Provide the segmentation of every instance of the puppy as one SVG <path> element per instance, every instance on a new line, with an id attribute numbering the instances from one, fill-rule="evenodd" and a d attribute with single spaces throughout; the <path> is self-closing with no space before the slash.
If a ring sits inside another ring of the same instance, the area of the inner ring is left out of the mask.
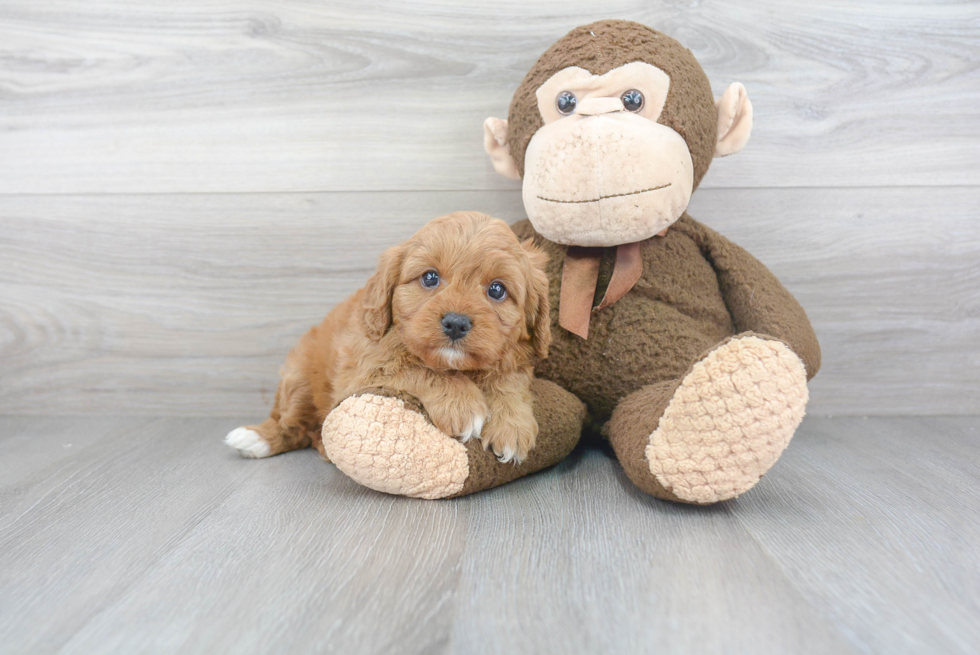
<path id="1" fill-rule="evenodd" d="M 325 458 L 319 430 L 326 415 L 346 397 L 374 388 L 417 397 L 438 429 L 466 441 L 477 436 L 503 462 L 521 463 L 534 445 L 538 430 L 532 411 L 530 389 L 534 360 L 546 356 L 551 341 L 546 256 L 528 241 L 521 244 L 505 222 L 476 212 L 458 212 L 432 220 L 406 242 L 383 252 L 376 272 L 362 288 L 330 312 L 321 324 L 305 334 L 287 357 L 271 414 L 262 424 L 234 429 L 225 442 L 245 457 L 265 457 L 314 444 Z"/>

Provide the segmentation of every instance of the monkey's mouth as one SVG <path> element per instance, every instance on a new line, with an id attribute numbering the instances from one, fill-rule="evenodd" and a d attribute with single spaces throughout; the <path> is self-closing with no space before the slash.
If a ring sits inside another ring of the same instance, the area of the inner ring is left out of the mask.
<path id="1" fill-rule="evenodd" d="M 538 195 L 537 198 L 547 202 L 567 204 L 580 204 L 597 202 L 604 199 L 623 197 L 641 194 L 663 189 L 672 185 L 668 182 L 667 184 L 631 192 L 601 196 L 595 199 L 581 200 L 565 200 L 548 198 Z"/>

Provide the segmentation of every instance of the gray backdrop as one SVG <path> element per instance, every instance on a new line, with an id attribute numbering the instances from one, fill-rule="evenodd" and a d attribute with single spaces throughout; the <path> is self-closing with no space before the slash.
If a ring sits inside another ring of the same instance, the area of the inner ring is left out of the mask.
<path id="1" fill-rule="evenodd" d="M 676 36 L 696 53 L 719 95 L 732 80 L 745 83 L 756 110 L 756 128 L 745 152 L 714 164 L 691 204 L 691 214 L 746 247 L 774 270 L 809 312 L 824 349 L 824 368 L 812 384 L 810 414 L 969 414 L 980 405 L 980 14 L 975 3 L 837 3 L 822 8 L 810 2 L 589 2 L 500 2 L 475 7 L 453 2 L 230 2 L 185 0 L 155 7 L 99 1 L 7 0 L 0 11 L 0 414 L 74 414 L 263 415 L 272 401 L 279 365 L 294 339 L 367 278 L 381 249 L 406 237 L 429 218 L 453 210 L 476 208 L 512 221 L 523 217 L 518 184 L 495 175 L 482 150 L 482 119 L 505 115 L 511 94 L 536 56 L 571 27 L 607 16 L 637 20 Z"/>

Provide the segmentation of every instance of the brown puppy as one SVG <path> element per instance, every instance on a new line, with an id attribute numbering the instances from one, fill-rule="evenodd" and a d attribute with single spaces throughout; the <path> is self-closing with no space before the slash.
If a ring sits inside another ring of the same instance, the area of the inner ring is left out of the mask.
<path id="1" fill-rule="evenodd" d="M 521 462 L 533 446 L 539 429 L 532 413 L 530 387 L 535 357 L 544 358 L 551 340 L 546 257 L 529 242 L 521 243 L 506 223 L 477 212 L 458 212 L 431 221 L 409 240 L 386 251 L 368 284 L 330 312 L 321 324 L 307 332 L 287 357 L 271 415 L 262 424 L 237 428 L 224 441 L 245 457 L 259 458 L 314 445 L 324 454 L 319 432 L 325 416 L 342 400 L 359 392 L 377 388 L 406 393 L 421 401 L 436 427 L 465 441 L 476 436 L 503 461 Z"/>

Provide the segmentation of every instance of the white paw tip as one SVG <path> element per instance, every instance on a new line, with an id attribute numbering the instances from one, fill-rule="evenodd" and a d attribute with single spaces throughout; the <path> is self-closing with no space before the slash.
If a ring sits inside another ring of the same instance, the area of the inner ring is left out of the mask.
<path id="1" fill-rule="evenodd" d="M 270 456 L 270 448 L 267 442 L 265 442 L 257 432 L 243 427 L 239 427 L 229 433 L 225 438 L 225 443 L 232 448 L 238 451 L 241 456 L 247 458 L 262 458 Z"/>
<path id="2" fill-rule="evenodd" d="M 522 462 L 524 458 L 516 456 L 516 449 L 508 446 L 504 448 L 502 453 L 495 452 L 499 462 L 504 463 L 512 462 L 516 465 Z"/>
<path id="3" fill-rule="evenodd" d="M 459 436 L 462 443 L 466 443 L 471 439 L 480 437 L 485 420 L 485 416 L 474 415 L 469 425 Z"/>

